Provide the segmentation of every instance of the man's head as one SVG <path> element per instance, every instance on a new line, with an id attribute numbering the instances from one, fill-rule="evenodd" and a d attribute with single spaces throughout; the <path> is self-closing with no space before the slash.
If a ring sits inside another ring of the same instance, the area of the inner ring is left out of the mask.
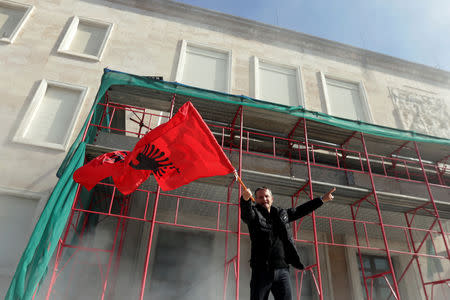
<path id="1" fill-rule="evenodd" d="M 273 202 L 273 198 L 272 193 L 270 189 L 266 187 L 260 187 L 255 190 L 255 199 L 256 203 L 261 205 L 267 209 L 270 210 L 270 208 Z"/>

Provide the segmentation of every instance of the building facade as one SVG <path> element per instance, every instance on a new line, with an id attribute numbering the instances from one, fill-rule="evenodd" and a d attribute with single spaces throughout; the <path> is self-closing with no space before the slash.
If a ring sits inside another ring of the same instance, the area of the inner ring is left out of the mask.
<path id="1" fill-rule="evenodd" d="M 337 185 L 336 199 L 296 225 L 295 237 L 303 259 L 310 267 L 302 272 L 291 271 L 293 287 L 301 299 L 362 299 L 372 295 L 374 299 L 396 298 L 407 299 L 446 299 L 450 296 L 449 231 L 449 173 L 446 168 L 449 155 L 450 73 L 444 71 L 280 28 L 169 1 L 70 1 L 0 1 L 0 81 L 2 100 L 0 114 L 3 123 L 0 196 L 2 215 L 0 258 L 0 296 L 5 295 L 23 249 L 57 181 L 56 172 L 85 123 L 95 132 L 86 149 L 86 159 L 114 150 L 129 150 L 144 133 L 167 120 L 185 101 L 192 100 L 249 186 L 270 185 L 280 206 L 288 207 Z M 74 232 L 69 231 L 35 298 L 77 298 L 246 299 L 249 293 L 249 241 L 245 225 L 238 222 L 238 186 L 228 177 L 200 181 L 170 193 L 158 194 L 154 179 L 144 183 L 142 191 L 117 201 L 110 182 L 96 188 L 93 196 L 77 193 L 77 199 L 91 199 L 88 206 L 75 206 L 71 213 Z M 120 85 L 112 85 L 95 102 L 104 67 L 139 76 L 162 76 L 161 87 L 131 84 L 133 75 L 108 72 L 110 77 L 119 76 Z M 97 122 L 90 120 L 92 106 L 103 117 Z M 169 92 L 174 86 L 182 92 Z"/>

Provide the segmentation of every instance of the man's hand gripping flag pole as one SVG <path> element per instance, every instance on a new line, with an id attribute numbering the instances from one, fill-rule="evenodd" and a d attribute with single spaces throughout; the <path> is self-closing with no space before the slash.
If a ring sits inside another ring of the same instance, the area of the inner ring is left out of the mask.
<path id="1" fill-rule="evenodd" d="M 243 182 L 239 176 L 236 170 L 234 170 L 234 175 L 236 179 L 240 183 L 243 188 L 243 189 L 247 189 L 246 185 Z M 255 202 L 255 200 L 253 196 L 253 195 L 249 198 L 251 198 L 252 202 Z"/>

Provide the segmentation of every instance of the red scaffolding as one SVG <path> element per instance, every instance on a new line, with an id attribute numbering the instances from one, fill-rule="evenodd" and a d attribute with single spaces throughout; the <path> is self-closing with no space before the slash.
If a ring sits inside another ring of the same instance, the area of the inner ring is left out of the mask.
<path id="1" fill-rule="evenodd" d="M 298 119 L 286 135 L 245 125 L 246 116 L 254 120 L 256 114 L 239 105 L 230 115 L 229 122 L 207 122 L 222 147 L 238 167 L 239 174 L 244 180 L 249 176 L 252 183 L 264 180 L 250 178 L 259 172 L 244 166 L 246 160 L 253 159 L 269 160 L 289 165 L 288 177 L 295 173 L 294 167 L 299 166 L 307 172 L 303 182 L 291 181 L 290 197 L 292 207 L 298 205 L 301 194 L 311 199 L 328 184 L 315 180 L 315 174 L 323 170 L 345 174 L 348 183 L 356 176 L 366 177 L 369 183 L 366 189 L 357 188 L 337 192 L 337 200 L 341 197 L 348 200 L 341 205 L 347 205 L 352 218 L 312 214 L 294 223 L 294 237 L 297 243 L 311 245 L 314 250 L 314 261 L 303 270 L 295 271 L 296 300 L 301 298 L 306 276 L 311 280 L 317 299 L 326 299 L 320 248 L 333 246 L 357 249 L 362 277 L 363 293 L 367 299 L 373 299 L 374 282 L 383 282 L 389 291 L 388 299 L 405 299 L 399 286 L 414 262 L 417 268 L 425 299 L 433 299 L 437 285 L 442 288 L 440 294 L 450 298 L 449 277 L 427 281 L 420 258 L 438 259 L 448 263 L 450 258 L 448 233 L 433 195 L 433 187 L 448 193 L 449 186 L 446 171 L 448 154 L 435 162 L 423 161 L 417 142 L 405 142 L 392 151 L 392 144 L 381 151 L 369 152 L 368 137 L 361 132 L 353 132 L 335 128 L 341 139 L 340 143 L 327 139 L 327 130 L 333 129 L 330 125 L 326 128 L 302 118 Z M 103 181 L 90 193 L 78 188 L 66 230 L 60 240 L 47 293 L 45 299 L 64 298 L 75 291 L 70 287 L 74 280 L 74 271 L 77 259 L 90 257 L 79 263 L 85 268 L 96 268 L 100 279 L 95 283 L 97 292 L 94 297 L 111 300 L 116 297 L 120 266 L 129 223 L 149 225 L 143 263 L 140 267 L 141 278 L 137 298 L 144 299 L 150 283 L 148 276 L 154 247 L 155 226 L 167 226 L 219 233 L 224 235 L 223 299 L 240 298 L 241 238 L 247 238 L 248 234 L 241 228 L 239 200 L 240 192 L 232 177 L 224 177 L 220 180 L 226 181 L 226 201 L 163 192 L 154 183 L 145 185 L 128 197 L 121 195 L 110 181 Z M 171 106 L 161 115 L 159 106 L 153 109 L 151 99 L 146 107 L 115 102 L 113 90 L 98 105 L 103 112 L 99 123 L 90 120 L 86 132 L 91 128 L 96 128 L 98 136 L 93 145 L 88 145 L 86 161 L 103 152 L 122 149 L 107 138 L 112 136 L 135 141 L 160 123 L 168 119 L 187 99 L 174 95 L 165 100 Z M 402 210 L 407 225 L 389 224 L 383 220 L 382 199 L 397 197 L 376 188 L 377 180 L 384 180 L 399 183 L 403 182 L 425 186 L 429 200 L 419 204 L 417 200 L 407 202 L 409 207 Z M 216 221 L 208 225 L 188 223 L 181 216 L 186 203 L 195 203 L 214 208 Z M 106 248 L 93 246 L 86 241 L 92 220 L 98 223 L 106 219 L 113 220 L 111 242 Z M 389 270 L 376 274 L 365 274 L 362 255 L 364 251 L 375 251 L 387 257 Z M 355 243 L 340 240 L 337 236 L 336 227 L 352 226 Z M 394 269 L 392 255 L 408 255 L 409 262 L 403 270 Z M 391 245 L 389 236 L 391 232 L 401 233 L 406 249 L 397 249 Z M 159 208 L 162 202 L 173 203 L 167 211 L 171 211 L 170 217 L 158 218 Z M 142 199 L 140 215 L 133 213 L 130 204 L 136 198 Z M 414 226 L 418 216 L 430 216 L 431 224 Z M 360 211 L 370 209 L 376 213 L 374 220 L 366 220 Z M 383 244 L 374 245 L 370 237 L 375 231 Z M 312 228 L 312 239 L 300 233 Z M 425 243 L 432 245 L 434 251 L 424 251 Z M 369 137 L 372 145 L 379 143 L 380 139 Z M 214 114 L 215 107 L 205 105 L 202 109 L 208 109 Z M 443 246 L 445 251 L 438 252 L 436 244 Z M 324 240 L 317 233 L 324 233 L 328 238 Z M 205 183 L 214 185 L 217 181 Z"/>

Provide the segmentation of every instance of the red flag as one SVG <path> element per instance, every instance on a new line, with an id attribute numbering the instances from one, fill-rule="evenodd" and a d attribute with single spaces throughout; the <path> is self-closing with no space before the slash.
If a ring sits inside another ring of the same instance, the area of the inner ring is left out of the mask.
<path id="1" fill-rule="evenodd" d="M 234 168 L 200 115 L 190 101 L 183 105 L 172 119 L 149 132 L 136 144 L 133 150 L 125 159 L 120 178 L 114 180 L 117 187 L 123 194 L 128 194 L 134 191 L 152 172 L 163 191 L 172 190 L 189 183 L 199 178 L 229 174 L 234 171 Z"/>
<path id="2" fill-rule="evenodd" d="M 120 172 L 123 168 L 124 163 L 127 156 L 131 152 L 127 151 L 116 151 L 114 152 L 106 153 L 95 158 L 85 165 L 81 167 L 74 172 L 73 177 L 74 181 L 79 183 L 83 185 L 87 190 L 91 190 L 97 183 L 107 177 L 112 176 L 115 178 L 120 177 Z"/>

